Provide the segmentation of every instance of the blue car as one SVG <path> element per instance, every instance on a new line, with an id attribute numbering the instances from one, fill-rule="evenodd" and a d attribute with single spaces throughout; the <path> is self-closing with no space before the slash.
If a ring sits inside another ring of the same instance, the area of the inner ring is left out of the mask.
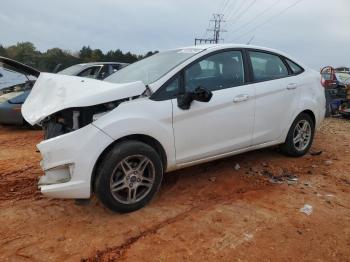
<path id="1" fill-rule="evenodd" d="M 2 81 L 8 83 L 8 86 L 1 85 L 1 79 L 4 77 L 1 73 L 0 80 L 0 124 L 21 125 L 25 125 L 26 123 L 22 116 L 21 111 L 22 105 L 28 96 L 36 80 L 40 76 L 40 71 L 21 63 L 4 57 L 0 57 L 0 63 L 7 71 L 16 72 L 22 75 L 22 80 L 20 81 L 16 80 L 11 83 L 11 81 Z M 73 65 L 57 73 L 60 74 L 84 77 L 102 80 L 122 68 L 129 65 L 125 63 L 113 62 L 95 62 L 93 63 L 88 63 Z"/>

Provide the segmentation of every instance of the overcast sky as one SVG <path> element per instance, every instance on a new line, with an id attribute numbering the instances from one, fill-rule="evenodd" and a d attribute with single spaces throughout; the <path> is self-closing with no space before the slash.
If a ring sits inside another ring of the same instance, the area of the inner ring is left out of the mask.
<path id="1" fill-rule="evenodd" d="M 212 13 L 219 12 L 223 13 L 228 21 L 224 26 L 228 32 L 222 34 L 225 42 L 246 43 L 254 36 L 251 44 L 265 46 L 282 50 L 301 60 L 306 64 L 318 70 L 321 66 L 330 65 L 338 66 L 343 65 L 350 66 L 350 0 L 333 0 L 329 1 L 311 0 L 302 0 L 287 10 L 286 9 L 298 0 L 151 0 L 62 0 L 58 1 L 36 0 L 29 1 L 19 0 L 2 0 L 0 6 L 0 44 L 6 46 L 14 44 L 20 41 L 31 41 L 41 51 L 55 47 L 76 51 L 84 45 L 88 45 L 92 48 L 99 48 L 105 51 L 118 48 L 136 53 L 144 53 L 151 50 L 162 50 L 182 46 L 192 45 L 195 37 L 202 37 L 209 23 Z"/>

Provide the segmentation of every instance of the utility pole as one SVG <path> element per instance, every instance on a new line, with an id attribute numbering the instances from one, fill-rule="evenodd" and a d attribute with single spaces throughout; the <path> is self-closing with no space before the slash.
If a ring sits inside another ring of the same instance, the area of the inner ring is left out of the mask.
<path id="1" fill-rule="evenodd" d="M 222 32 L 226 32 L 226 30 L 223 30 L 221 26 L 221 24 L 225 22 L 223 14 L 213 14 L 213 18 L 209 21 L 212 23 L 213 23 L 214 27 L 212 28 L 207 29 L 207 31 L 209 31 L 213 32 L 213 34 L 212 38 L 195 38 L 195 45 L 197 45 L 197 43 L 202 44 L 202 43 L 217 44 L 221 41 L 223 41 L 224 40 L 220 38 L 220 33 Z"/>

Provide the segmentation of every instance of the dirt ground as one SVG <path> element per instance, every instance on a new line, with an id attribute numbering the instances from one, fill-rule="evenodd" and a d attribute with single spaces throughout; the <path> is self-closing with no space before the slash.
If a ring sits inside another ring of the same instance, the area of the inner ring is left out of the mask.
<path id="1" fill-rule="evenodd" d="M 36 185 L 38 177 L 43 174 L 39 166 L 40 156 L 35 147 L 42 137 L 41 132 L 10 127 L 0 127 L 0 261 L 211 261 L 350 261 L 350 121 L 335 119 L 327 119 L 317 134 L 311 153 L 299 159 L 288 158 L 279 154 L 276 149 L 256 151 L 167 174 L 160 193 L 146 208 L 130 214 L 116 214 L 105 209 L 94 197 L 88 205 L 77 205 L 74 200 L 47 199 L 38 192 Z M 306 203 L 314 208 L 310 216 L 299 211 Z M 293 176 L 297 177 L 298 181 L 293 181 Z"/>

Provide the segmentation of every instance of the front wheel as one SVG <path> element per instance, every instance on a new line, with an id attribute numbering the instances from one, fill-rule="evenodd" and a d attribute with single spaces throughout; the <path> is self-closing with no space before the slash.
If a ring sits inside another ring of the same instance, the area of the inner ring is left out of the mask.
<path id="1" fill-rule="evenodd" d="M 281 152 L 289 156 L 295 157 L 299 157 L 305 155 L 311 147 L 313 141 L 314 135 L 315 124 L 313 120 L 309 115 L 305 113 L 301 113 L 295 120 L 292 125 L 288 133 L 285 143 L 280 146 Z"/>
<path id="2" fill-rule="evenodd" d="M 104 205 L 113 211 L 125 213 L 134 211 L 143 207 L 150 201 L 159 189 L 163 175 L 163 170 L 162 163 L 158 154 L 153 148 L 141 142 L 135 141 L 127 141 L 116 144 L 114 147 L 105 157 L 98 168 L 98 172 L 95 184 L 95 192 L 97 196 Z"/>

